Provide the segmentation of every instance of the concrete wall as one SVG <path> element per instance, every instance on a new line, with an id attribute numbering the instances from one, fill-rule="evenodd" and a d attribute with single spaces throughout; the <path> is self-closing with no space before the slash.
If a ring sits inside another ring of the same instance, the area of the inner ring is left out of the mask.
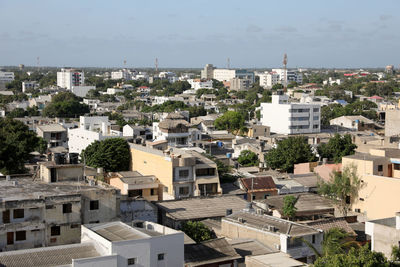
<path id="1" fill-rule="evenodd" d="M 385 124 L 385 136 L 392 136 L 400 134 L 400 110 L 388 110 L 386 111 Z"/>
<path id="2" fill-rule="evenodd" d="M 119 215 L 119 198 L 117 198 L 117 194 L 116 190 L 112 190 L 100 189 L 95 188 L 94 190 L 82 191 L 82 210 L 81 208 L 82 216 L 82 223 L 84 224 L 96 222 L 107 222 L 111 221 L 116 220 Z M 99 201 L 99 209 L 95 210 L 90 210 L 90 201 L 97 200 Z"/>
<path id="3" fill-rule="evenodd" d="M 123 200 L 123 198 L 120 202 L 120 217 L 121 221 L 126 222 L 130 222 L 133 220 L 141 220 L 146 221 L 157 222 L 158 211 L 156 207 L 152 204 L 144 200 Z"/>
<path id="4" fill-rule="evenodd" d="M 395 228 L 396 227 L 391 227 L 380 224 L 373 223 L 372 227 L 370 226 L 371 229 L 373 234 L 371 236 L 371 249 L 375 251 L 384 253 L 386 257 L 390 258 L 391 256 L 391 252 L 392 246 L 397 246 L 399 245 L 400 237 L 400 231 Z M 367 222 L 366 225 L 366 232 L 368 235 L 367 230 L 367 225 L 372 223 Z"/>

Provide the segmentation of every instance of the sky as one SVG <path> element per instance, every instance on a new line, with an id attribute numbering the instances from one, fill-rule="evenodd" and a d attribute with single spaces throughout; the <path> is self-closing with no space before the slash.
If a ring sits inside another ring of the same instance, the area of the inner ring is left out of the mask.
<path id="1" fill-rule="evenodd" d="M 288 54 L 288 67 L 342 68 L 379 67 L 392 64 L 398 67 L 400 63 L 400 14 L 400 0 L 337 0 L 333 1 L 317 0 L 289 0 L 283 1 L 259 0 L 171 0 L 167 1 L 137 0 L 70 0 L 66 1 L 52 0 L 0 0 L 0 66 L 24 64 L 28 66 L 35 66 L 39 56 L 41 66 L 110 67 L 123 67 L 126 59 L 126 67 L 154 67 L 155 58 L 158 58 L 159 68 L 200 68 L 209 63 L 221 68 L 226 67 L 228 57 L 232 68 L 268 68 L 281 66 L 284 52 Z"/>

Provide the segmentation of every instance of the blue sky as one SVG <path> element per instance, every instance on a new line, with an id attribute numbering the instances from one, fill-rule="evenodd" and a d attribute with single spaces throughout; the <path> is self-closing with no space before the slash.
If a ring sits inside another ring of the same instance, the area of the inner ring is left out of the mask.
<path id="1" fill-rule="evenodd" d="M 232 67 L 279 67 L 284 53 L 288 53 L 288 67 L 381 67 L 389 64 L 400 65 L 400 42 L 399 19 L 400 1 L 394 0 L 367 1 L 355 0 L 338 0 L 332 1 L 316 0 L 258 1 L 214 0 L 146 1 L 128 0 L 124 1 L 82 0 L 61 1 L 57 0 L 0 0 L 0 65 L 35 65 L 37 55 L 42 66 L 93 66 L 116 67 L 122 66 L 125 58 L 129 67 L 139 67 L 154 66 L 154 59 L 158 58 L 160 67 L 203 67 L 207 62 L 225 68 L 228 56 Z"/>

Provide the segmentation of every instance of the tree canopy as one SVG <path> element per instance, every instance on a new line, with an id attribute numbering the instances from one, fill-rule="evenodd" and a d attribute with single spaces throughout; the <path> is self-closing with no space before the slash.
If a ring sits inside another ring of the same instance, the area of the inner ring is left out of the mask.
<path id="1" fill-rule="evenodd" d="M 343 156 L 351 155 L 355 153 L 355 150 L 358 146 L 352 143 L 352 139 L 350 134 L 344 134 L 346 135 L 342 136 L 339 134 L 335 134 L 335 136 L 329 139 L 328 143 L 324 143 L 319 145 L 317 149 L 318 153 L 321 158 L 327 158 L 334 161 L 336 163 L 342 162 L 341 161 Z"/>
<path id="2" fill-rule="evenodd" d="M 286 139 L 279 141 L 276 148 L 271 149 L 265 156 L 265 160 L 268 166 L 273 169 L 278 169 L 283 171 L 292 172 L 294 168 L 294 164 L 315 161 L 316 159 L 315 155 L 311 152 L 311 146 L 309 145 L 304 137 L 298 136 L 300 137 L 290 137 Z"/>
<path id="3" fill-rule="evenodd" d="M 331 199 L 337 205 L 344 216 L 346 216 L 349 208 L 357 197 L 358 197 L 358 193 L 361 188 L 361 181 L 357 174 L 357 170 L 355 166 L 344 166 L 342 172 L 335 172 L 330 176 L 330 181 L 326 182 L 321 179 L 318 182 L 318 190 L 319 194 L 323 195 Z"/>
<path id="4" fill-rule="evenodd" d="M 236 111 L 226 111 L 222 116 L 217 118 L 214 123 L 215 127 L 219 130 L 227 130 L 231 132 L 236 131 L 243 130 L 243 129 L 245 125 L 245 120 L 244 116 L 240 113 Z"/>
<path id="5" fill-rule="evenodd" d="M 130 150 L 127 141 L 121 138 L 110 138 L 100 141 L 96 141 L 91 144 L 85 149 L 81 152 L 81 158 L 86 161 L 86 165 L 97 168 L 100 167 L 104 168 L 104 170 L 108 172 L 125 171 L 129 169 L 130 159 Z"/>
<path id="6" fill-rule="evenodd" d="M 21 122 L 10 118 L 0 118 L 0 171 L 4 174 L 13 174 L 25 172 L 24 163 L 31 158 L 30 153 L 36 150 L 43 150 L 43 146 L 46 146 L 45 141 L 37 136 L 34 132 L 29 130 L 27 126 Z"/>
<path id="7" fill-rule="evenodd" d="M 259 163 L 257 154 L 249 150 L 243 150 L 240 154 L 238 158 L 238 162 L 243 166 L 255 166 Z"/>
<path id="8" fill-rule="evenodd" d="M 339 104 L 331 104 L 326 106 L 322 106 L 321 111 L 321 124 L 325 126 L 330 125 L 330 120 L 338 117 L 343 116 L 361 115 L 370 119 L 374 121 L 377 117 L 377 113 L 373 109 L 377 107 L 377 106 L 374 102 L 364 100 L 366 101 L 357 101 L 353 103 L 343 106 Z"/>
<path id="9" fill-rule="evenodd" d="M 213 238 L 214 237 L 214 233 L 201 222 L 195 221 L 188 221 L 184 223 L 183 223 L 181 227 L 181 230 L 192 239 L 196 242 L 201 242 L 209 240 Z"/>
<path id="10" fill-rule="evenodd" d="M 89 106 L 80 103 L 80 98 L 70 92 L 61 92 L 53 97 L 50 103 L 44 108 L 43 113 L 44 116 L 52 117 L 56 117 L 71 118 L 80 116 L 90 112 Z"/>
<path id="11" fill-rule="evenodd" d="M 295 196 L 291 195 L 288 195 L 283 198 L 283 215 L 290 219 L 294 217 L 296 213 L 297 209 L 295 206 L 297 201 L 297 199 Z"/>

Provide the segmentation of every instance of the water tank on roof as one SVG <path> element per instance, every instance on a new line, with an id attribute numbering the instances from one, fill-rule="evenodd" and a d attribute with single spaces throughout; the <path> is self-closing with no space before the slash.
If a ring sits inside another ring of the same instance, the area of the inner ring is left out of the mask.
<path id="1" fill-rule="evenodd" d="M 226 157 L 228 158 L 232 158 L 232 153 L 226 153 Z"/>
<path id="2" fill-rule="evenodd" d="M 360 122 L 358 119 L 354 121 L 357 123 L 361 123 Z"/>
<path id="3" fill-rule="evenodd" d="M 218 147 L 222 147 L 223 146 L 223 142 L 219 141 L 218 140 L 217 145 Z"/>

